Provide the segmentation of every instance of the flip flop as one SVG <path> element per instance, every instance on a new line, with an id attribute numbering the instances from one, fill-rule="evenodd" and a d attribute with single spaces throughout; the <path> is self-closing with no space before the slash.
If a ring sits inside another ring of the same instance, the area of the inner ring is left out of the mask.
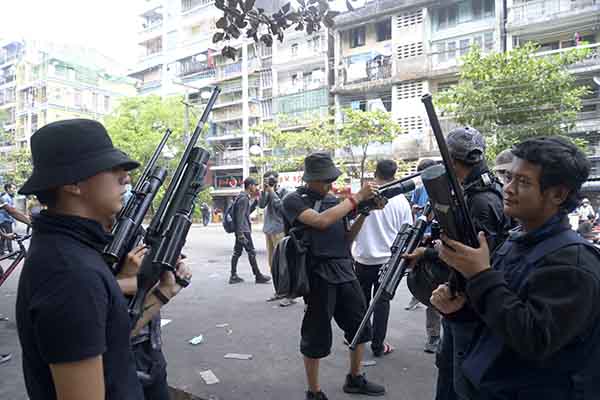
<path id="1" fill-rule="evenodd" d="M 391 344 L 385 343 L 384 344 L 384 348 L 383 355 L 387 355 L 395 351 L 395 348 L 390 345 Z"/>

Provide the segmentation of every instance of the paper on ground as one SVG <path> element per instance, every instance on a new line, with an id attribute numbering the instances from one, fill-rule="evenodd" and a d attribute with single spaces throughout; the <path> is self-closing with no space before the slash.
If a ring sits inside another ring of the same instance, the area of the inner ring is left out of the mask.
<path id="1" fill-rule="evenodd" d="M 199 344 L 203 342 L 203 335 L 199 335 L 189 340 L 189 343 L 193 345 L 195 345 Z"/>
<path id="2" fill-rule="evenodd" d="M 232 353 L 228 353 L 223 357 L 226 359 L 231 359 L 246 360 L 250 360 L 254 357 L 250 354 L 246 354 Z"/>
<path id="3" fill-rule="evenodd" d="M 202 371 L 201 370 L 200 375 L 204 381 L 207 385 L 215 384 L 220 382 L 218 378 L 216 376 L 212 371 L 213 370 L 205 370 L 207 371 Z"/>
<path id="4" fill-rule="evenodd" d="M 366 360 L 361 362 L 361 365 L 365 367 L 369 366 L 373 366 L 377 364 L 378 363 L 374 360 Z"/>
<path id="5" fill-rule="evenodd" d="M 219 328 L 224 328 L 229 326 L 229 324 L 227 323 L 223 323 L 221 324 L 217 324 L 216 327 Z"/>
<path id="6" fill-rule="evenodd" d="M 173 321 L 169 319 L 161 319 L 160 327 L 162 328 L 163 327 L 167 325 Z"/>

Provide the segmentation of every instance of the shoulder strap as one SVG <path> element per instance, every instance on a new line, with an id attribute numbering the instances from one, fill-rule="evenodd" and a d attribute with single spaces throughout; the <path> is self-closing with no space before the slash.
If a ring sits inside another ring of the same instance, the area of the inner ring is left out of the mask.
<path id="1" fill-rule="evenodd" d="M 567 229 L 538 244 L 534 248 L 525 258 L 527 263 L 534 264 L 545 256 L 570 245 L 578 244 L 582 244 L 588 247 L 593 247 L 577 233 L 571 229 Z"/>

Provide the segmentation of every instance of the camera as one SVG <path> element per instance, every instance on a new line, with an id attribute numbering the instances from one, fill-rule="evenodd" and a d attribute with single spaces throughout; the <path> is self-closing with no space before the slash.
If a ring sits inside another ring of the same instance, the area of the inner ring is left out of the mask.
<path id="1" fill-rule="evenodd" d="M 267 184 L 272 187 L 275 187 L 277 184 L 277 178 L 273 176 L 269 176 L 267 180 Z"/>

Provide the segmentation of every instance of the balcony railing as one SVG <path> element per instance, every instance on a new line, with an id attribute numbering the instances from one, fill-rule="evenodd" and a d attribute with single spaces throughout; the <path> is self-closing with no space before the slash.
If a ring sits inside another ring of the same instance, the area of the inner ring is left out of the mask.
<path id="1" fill-rule="evenodd" d="M 341 74 L 341 84 L 351 84 L 391 78 L 392 74 L 392 61 L 390 56 L 378 56 L 373 59 L 362 62 L 358 62 L 343 66 L 340 72 Z"/>
<path id="2" fill-rule="evenodd" d="M 18 54 L 14 53 L 16 54 L 10 54 L 2 56 L 0 56 L 0 65 L 3 64 L 16 60 L 18 58 Z"/>
<path id="3" fill-rule="evenodd" d="M 577 49 L 579 50 L 586 49 L 588 50 L 588 54 L 582 60 L 571 65 L 570 68 L 581 68 L 593 66 L 600 66 L 600 43 L 593 43 L 595 44 L 583 45 L 575 47 L 569 47 L 555 50 L 539 52 L 534 55 L 542 57 L 556 55 L 569 51 Z"/>
<path id="4" fill-rule="evenodd" d="M 188 12 L 194 9 L 195 8 L 211 4 L 215 1 L 213 0 L 182 0 L 181 3 L 181 12 L 184 13 Z"/>
<path id="5" fill-rule="evenodd" d="M 563 13 L 574 12 L 574 13 L 583 12 L 588 12 L 592 9 L 600 9 L 600 2 L 597 0 L 535 0 L 513 5 L 509 10 L 508 19 L 509 24 L 521 24 L 553 18 Z"/>

